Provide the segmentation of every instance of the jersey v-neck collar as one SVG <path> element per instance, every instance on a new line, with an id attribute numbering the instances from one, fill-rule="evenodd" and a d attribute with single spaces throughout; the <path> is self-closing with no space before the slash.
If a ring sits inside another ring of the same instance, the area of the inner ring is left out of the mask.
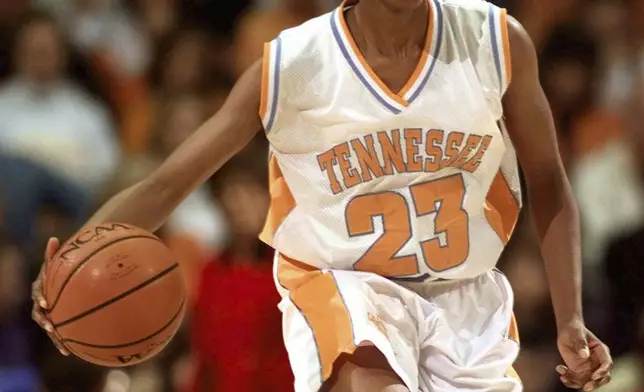
<path id="1" fill-rule="evenodd" d="M 429 7 L 428 15 L 429 19 L 424 46 L 420 59 L 413 73 L 400 91 L 394 92 L 377 76 L 360 51 L 348 27 L 345 16 L 345 11 L 356 4 L 355 2 L 345 1 L 331 14 L 331 26 L 334 37 L 343 56 L 359 80 L 372 95 L 385 107 L 394 114 L 398 114 L 411 104 L 418 96 L 427 83 L 435 65 L 441 47 L 443 32 L 443 24 L 442 11 L 437 0 L 427 0 Z"/>

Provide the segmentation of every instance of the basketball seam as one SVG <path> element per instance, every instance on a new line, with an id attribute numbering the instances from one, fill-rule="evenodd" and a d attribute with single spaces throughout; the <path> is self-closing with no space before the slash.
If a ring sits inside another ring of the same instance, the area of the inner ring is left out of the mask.
<path id="1" fill-rule="evenodd" d="M 157 274 L 149 279 L 103 303 L 93 307 L 75 316 L 54 325 L 54 328 L 59 328 L 71 323 L 79 320 L 122 299 L 151 284 L 178 268 L 179 264 L 175 263 L 175 264 Z"/>
<path id="2" fill-rule="evenodd" d="M 46 313 L 51 313 L 57 305 L 61 297 L 64 290 L 72 278 L 74 276 L 89 262 L 91 258 L 103 250 L 112 245 L 119 242 L 131 239 L 145 238 L 161 242 L 158 238 L 142 235 L 123 237 L 108 243 L 107 243 L 96 249 L 86 256 L 83 260 L 78 263 L 72 273 L 68 275 L 60 289 L 53 303 L 50 308 L 46 309 Z"/>
<path id="3" fill-rule="evenodd" d="M 141 343 L 154 337 L 161 333 L 169 327 L 179 316 L 183 310 L 185 306 L 185 296 L 182 300 L 178 310 L 173 316 L 163 327 L 151 334 L 147 336 L 136 341 L 117 345 L 100 345 L 79 341 L 72 339 L 67 339 L 63 338 L 62 341 L 64 343 L 71 343 L 91 348 L 108 349 L 114 349 L 123 348 Z"/>

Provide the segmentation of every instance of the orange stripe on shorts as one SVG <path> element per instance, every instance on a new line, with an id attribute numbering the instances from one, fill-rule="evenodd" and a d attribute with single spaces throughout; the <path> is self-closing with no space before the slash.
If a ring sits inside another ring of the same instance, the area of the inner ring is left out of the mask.
<path id="1" fill-rule="evenodd" d="M 306 320 L 312 331 L 319 356 L 323 382 L 331 376 L 336 359 L 343 353 L 353 353 L 356 348 L 353 339 L 353 328 L 349 312 L 340 293 L 335 278 L 331 272 L 323 272 L 315 268 L 279 254 L 278 261 L 277 274 L 279 283 L 290 292 L 290 299 Z"/>

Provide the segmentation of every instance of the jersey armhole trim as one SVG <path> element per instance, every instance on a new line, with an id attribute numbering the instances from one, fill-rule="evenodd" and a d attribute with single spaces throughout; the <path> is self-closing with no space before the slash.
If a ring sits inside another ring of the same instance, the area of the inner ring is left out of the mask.
<path id="1" fill-rule="evenodd" d="M 490 34 L 492 48 L 494 60 L 498 78 L 500 95 L 503 96 L 509 85 L 512 77 L 512 72 L 510 48 L 509 37 L 507 22 L 507 11 L 490 4 L 489 20 Z"/>
<path id="2" fill-rule="evenodd" d="M 507 9 L 500 9 L 500 20 L 501 34 L 503 46 L 504 67 L 506 76 L 505 87 L 507 89 L 511 82 L 512 76 L 512 67 L 510 45 L 508 28 L 507 13 Z"/>
<path id="3" fill-rule="evenodd" d="M 273 126 L 277 112 L 277 107 L 279 94 L 280 72 L 281 50 L 281 38 L 277 37 L 275 40 L 264 44 L 264 49 L 262 63 L 261 95 L 260 102 L 259 114 L 266 133 L 270 132 Z"/>

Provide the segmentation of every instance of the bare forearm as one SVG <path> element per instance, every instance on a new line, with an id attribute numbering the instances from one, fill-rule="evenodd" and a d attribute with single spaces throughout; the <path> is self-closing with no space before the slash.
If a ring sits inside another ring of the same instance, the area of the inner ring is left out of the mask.
<path id="1" fill-rule="evenodd" d="M 578 212 L 568 184 L 561 184 L 540 195 L 533 195 L 532 209 L 534 222 L 541 242 L 541 247 L 558 327 L 572 321 L 582 318 L 582 311 L 581 288 L 582 282 L 580 240 Z"/>
<path id="2" fill-rule="evenodd" d="M 180 201 L 177 197 L 173 197 L 172 192 L 167 187 L 152 180 L 146 179 L 120 192 L 107 201 L 88 221 L 86 225 L 92 225 L 107 222 L 117 222 L 128 223 L 145 229 L 152 232 L 156 231 L 165 221 L 172 211 Z"/>
<path id="3" fill-rule="evenodd" d="M 529 36 L 520 24 L 512 18 L 508 18 L 508 30 L 512 55 L 513 71 L 513 80 L 504 97 L 504 108 L 510 123 L 509 131 L 525 176 L 529 201 L 533 218 L 539 238 L 558 325 L 581 318 L 581 267 L 579 225 L 578 213 L 559 153 L 554 122 L 550 107 L 539 81 L 538 62 L 535 49 Z"/>

